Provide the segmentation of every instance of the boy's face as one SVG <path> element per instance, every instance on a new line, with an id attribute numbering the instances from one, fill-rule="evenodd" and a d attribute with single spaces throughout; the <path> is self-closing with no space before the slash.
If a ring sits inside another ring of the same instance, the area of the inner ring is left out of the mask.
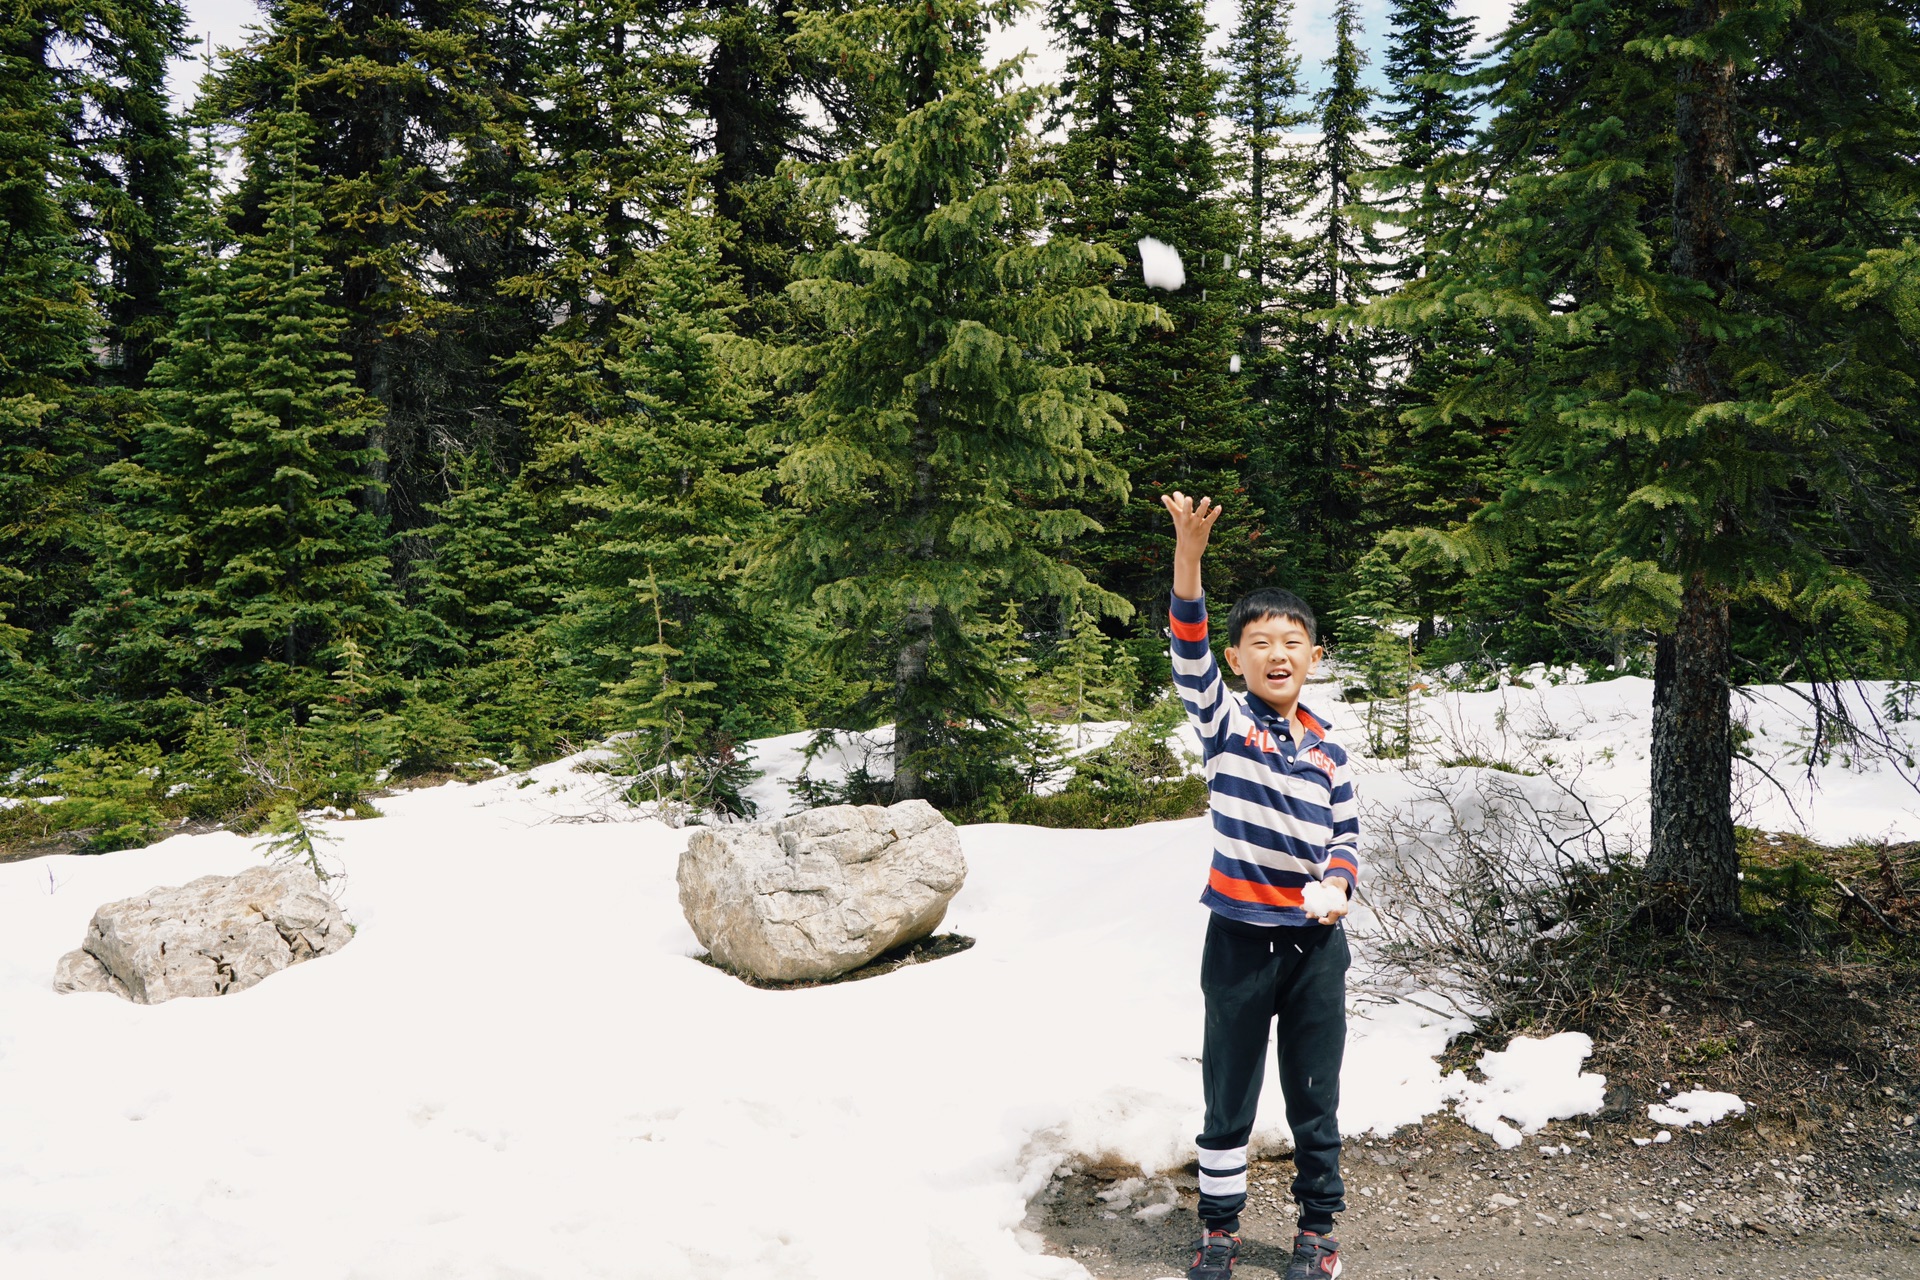
<path id="1" fill-rule="evenodd" d="M 1249 621 L 1242 629 L 1238 642 L 1224 651 L 1230 669 L 1244 680 L 1248 691 L 1278 711 L 1290 713 L 1323 652 L 1299 621 L 1281 616 L 1270 616 Z"/>

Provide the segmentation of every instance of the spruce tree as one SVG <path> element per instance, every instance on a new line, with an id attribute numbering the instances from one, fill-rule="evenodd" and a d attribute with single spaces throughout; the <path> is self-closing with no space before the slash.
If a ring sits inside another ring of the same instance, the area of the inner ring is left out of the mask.
<path id="1" fill-rule="evenodd" d="M 1439 162 L 1464 152 L 1474 134 L 1473 102 L 1463 78 L 1472 70 L 1467 51 L 1473 37 L 1473 20 L 1457 13 L 1451 0 L 1394 0 L 1388 51 L 1382 66 L 1389 85 L 1376 118 L 1394 166 L 1386 185 L 1410 189 L 1411 216 L 1401 220 L 1403 247 L 1393 273 L 1402 280 L 1423 272 L 1436 223 L 1447 219 L 1450 206 Z"/>
<path id="2" fill-rule="evenodd" d="M 1301 216 L 1307 227 L 1298 244 L 1297 279 L 1290 312 L 1277 318 L 1279 367 L 1269 375 L 1267 425 L 1270 464 L 1262 476 L 1263 504 L 1276 513 L 1276 536 L 1285 577 L 1335 619 L 1346 571 L 1357 553 L 1350 533 L 1360 511 L 1354 475 L 1378 429 L 1377 385 L 1383 345 L 1376 337 L 1351 332 L 1325 318 L 1327 311 L 1369 297 L 1376 289 L 1380 254 L 1371 232 L 1362 178 L 1377 166 L 1367 136 L 1371 92 L 1361 80 L 1365 61 L 1355 0 L 1339 0 L 1335 7 L 1335 47 L 1326 64 L 1330 81 L 1314 98 L 1320 137 L 1311 150 L 1312 205 Z"/>
<path id="3" fill-rule="evenodd" d="M 1262 508 L 1248 490 L 1250 417 L 1246 383 L 1233 366 L 1243 355 L 1243 282 L 1229 262 L 1243 239 L 1225 190 L 1226 170 L 1213 133 L 1226 77 L 1207 60 L 1205 8 L 1198 0 L 1049 0 L 1048 23 L 1068 50 L 1067 77 L 1058 114 L 1066 132 L 1049 167 L 1075 191 L 1077 201 L 1059 229 L 1114 249 L 1126 266 L 1098 277 L 1118 299 L 1161 307 L 1170 323 L 1139 335 L 1095 341 L 1081 353 L 1125 404 L 1125 431 L 1100 444 L 1102 456 L 1128 474 L 1132 496 L 1123 504 L 1092 507 L 1103 528 L 1077 544 L 1072 555 L 1099 584 L 1123 596 L 1143 620 L 1157 617 L 1163 608 L 1168 553 L 1158 495 L 1176 489 L 1212 495 L 1227 508 L 1210 564 L 1216 589 L 1227 596 L 1255 585 L 1268 561 Z M 1187 284 L 1172 293 L 1147 287 L 1136 244 L 1145 236 L 1172 246 L 1182 255 Z"/>
<path id="4" fill-rule="evenodd" d="M 1243 0 L 1224 53 L 1229 75 L 1224 99 L 1231 126 L 1231 171 L 1242 185 L 1242 246 L 1238 271 L 1252 282 L 1244 292 L 1248 316 L 1245 352 L 1248 361 L 1264 361 L 1267 355 L 1266 313 L 1278 299 L 1298 285 L 1295 238 L 1288 225 L 1306 207 L 1311 183 L 1310 168 L 1301 147 L 1287 136 L 1313 117 L 1300 100 L 1299 60 L 1289 29 L 1293 13 L 1292 0 Z M 1267 368 L 1248 369 L 1254 400 L 1270 398 L 1263 389 Z"/>
<path id="5" fill-rule="evenodd" d="M 537 309 L 499 286 L 534 269 L 539 253 L 527 234 L 524 171 L 531 160 L 525 118 L 542 74 L 533 45 L 566 11 L 541 19 L 507 0 L 417 0 L 400 7 L 383 0 L 268 0 L 265 27 L 206 88 L 214 108 L 239 125 L 277 114 L 296 80 L 315 127 L 311 157 L 320 186 L 320 244 L 333 273 L 330 300 L 349 317 L 345 342 L 359 387 L 382 407 L 368 451 L 364 504 L 406 530 L 430 521 L 425 505 L 444 495 L 450 460 L 474 449 L 510 457 L 516 445 L 515 423 L 500 409 L 499 362 L 530 344 L 537 331 Z M 237 217 L 243 229 L 258 230 L 276 195 L 249 176 L 237 194 Z"/>
<path id="6" fill-rule="evenodd" d="M 794 162 L 817 163 L 843 156 L 871 123 L 870 87 L 840 77 L 838 65 L 818 59 L 794 40 L 796 15 L 812 5 L 785 0 L 708 0 L 691 25 L 708 47 L 689 99 L 711 141 L 713 211 L 728 228 L 719 241 L 724 265 L 737 277 L 744 302 L 735 322 L 741 332 L 758 338 L 793 322 L 783 291 L 793 278 L 795 255 L 838 238 L 836 228 L 800 199 L 799 187 L 785 168 Z"/>
<path id="7" fill-rule="evenodd" d="M 91 347 L 99 328 L 89 267 L 77 230 L 59 194 L 78 172 L 58 88 L 46 65 L 48 29 L 27 12 L 10 8 L 0 20 L 0 739 L 7 744 L 0 761 L 10 762 L 37 736 L 57 731 L 67 719 L 51 673 L 57 661 L 55 635 L 86 591 L 88 527 L 91 519 L 93 471 L 111 455 L 92 393 Z"/>
<path id="8" fill-rule="evenodd" d="M 541 163 L 523 179 L 531 194 L 527 224 L 547 249 L 547 261 L 506 286 L 551 317 L 542 339 L 508 361 L 510 401 L 526 425 L 528 462 L 505 488 L 441 506 L 444 521 L 433 529 L 432 608 L 462 651 L 485 656 L 495 705 L 470 709 L 476 720 L 533 719 L 564 691 L 568 720 L 598 730 L 636 730 L 669 768 L 729 753 L 734 741 L 787 728 L 807 679 L 794 677 L 789 628 L 753 598 L 738 574 L 738 551 L 766 526 L 763 463 L 747 442 L 752 400 L 709 340 L 730 335 L 741 292 L 724 252 L 737 228 L 711 215 L 714 163 L 697 163 L 686 144 L 694 131 L 689 89 L 701 27 L 694 16 L 647 5 L 566 11 L 542 30 L 540 105 L 531 125 Z M 476 553 L 512 582 L 544 585 L 546 602 L 515 591 L 476 617 L 448 587 L 469 580 Z M 480 676 L 452 674 L 452 684 L 477 689 Z"/>
<path id="9" fill-rule="evenodd" d="M 818 255 L 790 292 L 819 322 L 823 340 L 774 353 L 784 384 L 800 393 L 795 420 L 779 425 L 785 451 L 776 474 L 797 516 L 763 546 L 763 563 L 795 601 L 816 610 L 837 637 L 825 653 L 845 680 L 876 685 L 874 715 L 893 721 L 893 796 L 956 799 L 980 789 L 994 766 L 968 754 L 971 739 L 1005 724 L 1006 674 L 988 662 L 990 612 L 1009 596 L 1080 599 L 1110 610 L 1121 603 L 1057 557 L 1064 544 L 1096 527 L 1076 502 L 1124 492 L 1124 476 L 1094 453 L 1095 440 L 1116 428 L 1117 399 L 1066 348 L 1103 332 L 1137 330 L 1153 313 L 1084 283 L 1087 273 L 1116 266 L 1116 252 L 1064 233 L 1036 236 L 1070 199 L 1064 183 L 1020 178 L 1009 170 L 1043 95 L 1014 85 L 1015 66 L 982 67 L 986 22 L 1011 18 L 1015 6 L 962 0 L 918 0 L 805 17 L 800 40 L 814 55 L 842 61 L 849 79 L 868 81 L 899 115 L 878 141 L 807 176 L 810 197 L 857 212 L 859 238 Z"/>
<path id="10" fill-rule="evenodd" d="M 1738 912 L 1738 863 L 1729 804 L 1736 610 L 1772 616 L 1783 630 L 1807 635 L 1856 629 L 1910 655 L 1920 566 L 1915 540 L 1920 443 L 1905 427 L 1918 368 L 1904 329 L 1902 290 L 1874 269 L 1904 253 L 1919 190 L 1913 167 L 1893 159 L 1920 119 L 1920 45 L 1905 14 L 1850 0 L 1809 9 L 1709 0 L 1686 7 L 1565 5 L 1547 0 L 1522 9 L 1486 79 L 1495 87 L 1490 208 L 1444 242 L 1446 264 L 1368 312 L 1405 328 L 1440 309 L 1512 331 L 1515 340 L 1457 379 L 1421 417 L 1512 421 L 1510 487 L 1450 541 L 1462 555 L 1526 540 L 1544 525 L 1569 531 L 1581 566 L 1567 597 L 1656 635 L 1648 879 L 1706 917 L 1726 919 Z M 1826 38 L 1838 28 L 1859 33 L 1850 43 Z"/>
<path id="11" fill-rule="evenodd" d="M 404 670 L 417 683 L 407 714 L 419 716 L 423 704 L 443 711 L 471 733 L 480 752 L 521 765 L 554 755 L 565 740 L 584 740 L 605 728 L 578 689 L 579 681 L 544 633 L 564 584 L 555 582 L 541 550 L 553 540 L 537 501 L 506 473 L 498 460 L 477 452 L 466 459 L 448 497 L 429 508 L 436 521 L 418 533 L 426 550 L 408 566 Z"/>
<path id="12" fill-rule="evenodd" d="M 22 60 L 14 71 L 37 82 L 54 108 L 50 132 L 69 161 L 57 195 L 99 282 L 95 291 L 105 349 L 95 381 L 137 388 L 167 327 L 161 298 L 173 281 L 165 249 L 177 236 L 174 216 L 186 170 L 182 137 L 172 111 L 165 79 L 171 62 L 186 53 L 185 16 L 179 0 L 122 0 L 106 6 L 76 0 L 43 0 L 32 5 L 12 5 L 7 12 L 8 41 Z"/>
<path id="13" fill-rule="evenodd" d="M 325 684 L 334 647 L 347 636 L 376 655 L 394 614 L 380 519 L 358 507 L 379 408 L 355 388 L 342 345 L 348 318 L 328 299 L 334 275 L 322 257 L 319 180 L 308 157 L 313 128 L 291 89 L 281 111 L 254 116 L 246 141 L 254 189 L 271 193 L 260 229 L 238 237 L 231 253 L 198 252 L 177 303 L 177 319 L 151 379 L 155 416 L 135 460 L 108 469 L 116 501 L 95 584 L 98 601 L 80 615 L 74 630 L 97 661 L 103 691 L 123 699 L 155 698 L 173 691 L 202 698 L 237 689 L 258 707 L 301 714 Z"/>
<path id="14" fill-rule="evenodd" d="M 1359 492 L 1366 519 L 1361 535 L 1378 538 L 1370 559 L 1392 565 L 1404 589 L 1390 616 L 1415 620 L 1422 646 L 1433 639 L 1438 614 L 1450 614 L 1460 634 L 1451 652 L 1488 637 L 1465 617 L 1465 575 L 1459 568 L 1420 554 L 1424 545 L 1405 536 L 1411 527 L 1462 522 L 1499 490 L 1501 426 L 1466 422 L 1410 424 L 1402 417 L 1411 406 L 1427 404 L 1465 366 L 1479 359 L 1492 336 L 1486 328 L 1441 316 L 1419 332 L 1405 335 L 1390 353 L 1405 371 L 1382 396 L 1382 421 Z M 1390 288 L 1425 276 L 1443 230 L 1462 221 L 1473 189 L 1470 150 L 1475 130 L 1468 49 L 1473 22 L 1455 12 L 1450 0 L 1396 0 L 1384 69 L 1389 83 L 1377 118 L 1391 166 L 1369 178 L 1376 193 L 1375 217 L 1394 231 L 1383 239 L 1382 274 Z M 1489 600 L 1477 624 L 1512 619 L 1514 610 Z M 1522 657 L 1502 640 L 1508 658 Z M 1385 617 L 1376 605 L 1364 612 Z"/>
<path id="15" fill-rule="evenodd" d="M 553 629 L 619 727 L 647 730 L 667 755 L 719 759 L 748 738 L 790 731 L 811 679 L 796 667 L 795 631 L 783 615 L 755 598 L 741 576 L 741 551 L 770 526 L 761 495 L 769 480 L 746 436 L 754 403 L 716 345 L 740 299 L 719 258 L 711 220 L 678 214 L 671 238 L 636 264 L 638 282 L 607 353 L 608 373 L 621 402 L 616 409 L 583 426 L 578 460 L 585 479 L 567 495 L 576 520 L 549 558 L 567 588 Z"/>
<path id="16" fill-rule="evenodd" d="M 666 217 L 700 196 L 704 174 L 689 150 L 692 108 L 686 93 L 696 64 L 692 44 L 697 32 L 680 13 L 640 0 L 621 0 L 613 5 L 562 10 L 540 32 L 538 106 L 529 126 L 539 164 L 521 178 L 532 191 L 529 228 L 546 250 L 529 271 L 502 284 L 507 293 L 528 299 L 545 321 L 541 338 L 503 362 L 512 379 L 506 392 L 526 432 L 524 484 L 541 500 L 563 496 L 580 477 L 579 454 L 586 423 L 621 410 L 621 392 L 606 370 L 607 351 L 625 327 L 623 318 L 647 291 L 646 255 L 666 241 Z M 545 513 L 556 533 L 568 524 L 567 511 L 550 503 Z"/>

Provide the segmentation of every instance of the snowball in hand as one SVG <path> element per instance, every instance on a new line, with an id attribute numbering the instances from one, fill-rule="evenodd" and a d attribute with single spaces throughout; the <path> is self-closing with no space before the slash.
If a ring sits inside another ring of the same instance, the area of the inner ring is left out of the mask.
<path id="1" fill-rule="evenodd" d="M 1346 896 L 1339 888 L 1321 881 L 1309 881 L 1303 888 L 1302 908 L 1308 916 L 1318 919 L 1346 904 Z"/>
<path id="2" fill-rule="evenodd" d="M 1137 246 L 1141 256 L 1143 280 L 1148 286 L 1170 291 L 1178 290 L 1184 285 L 1185 275 L 1183 263 L 1177 249 L 1151 237 L 1143 237 Z"/>

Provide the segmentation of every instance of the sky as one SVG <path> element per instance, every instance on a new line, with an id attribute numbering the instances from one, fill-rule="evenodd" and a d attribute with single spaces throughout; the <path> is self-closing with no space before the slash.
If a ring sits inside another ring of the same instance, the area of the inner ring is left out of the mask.
<path id="1" fill-rule="evenodd" d="M 191 29 L 197 38 L 210 36 L 216 47 L 235 47 L 246 39 L 245 27 L 259 20 L 259 9 L 253 0 L 185 0 Z M 1333 19 L 1331 5 L 1316 5 L 1310 0 L 1295 0 L 1295 44 L 1302 57 L 1303 79 L 1315 89 L 1325 79 L 1322 66 L 1333 50 Z M 990 46 L 991 54 L 1003 58 L 1027 51 L 1032 55 L 1027 78 L 1034 81 L 1057 78 L 1063 62 L 1060 52 L 1050 48 L 1036 9 L 1021 21 L 996 33 Z M 1376 75 L 1387 29 L 1390 0 L 1360 0 L 1364 40 Z M 1492 38 L 1511 10 L 1511 0 L 1456 0 L 1457 8 L 1474 16 L 1482 43 Z M 1237 0 L 1207 0 L 1208 15 L 1215 28 L 1214 43 L 1221 42 L 1234 17 Z M 201 70 L 197 60 L 177 66 L 171 82 L 176 101 L 186 101 L 196 86 Z"/>

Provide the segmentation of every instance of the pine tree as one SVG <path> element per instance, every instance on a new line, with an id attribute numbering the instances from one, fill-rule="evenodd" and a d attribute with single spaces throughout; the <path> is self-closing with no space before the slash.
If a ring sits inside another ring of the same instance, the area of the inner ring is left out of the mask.
<path id="1" fill-rule="evenodd" d="M 622 728 L 642 728 L 676 744 L 670 754 L 717 756 L 751 737 L 792 730 L 811 679 L 798 669 L 794 631 L 783 614 L 755 599 L 740 575 L 742 550 L 770 527 L 761 496 L 769 478 L 746 439 L 753 403 L 713 340 L 724 336 L 739 299 L 720 262 L 711 221 L 677 214 L 672 237 L 635 264 L 638 284 L 609 349 L 608 370 L 622 406 L 583 427 L 579 459 L 586 480 L 567 495 L 576 520 L 551 557 L 556 579 L 569 584 L 554 631 Z"/>
<path id="2" fill-rule="evenodd" d="M 74 0 L 43 0 L 31 6 L 12 5 L 6 22 L 24 64 L 17 70 L 37 82 L 54 109 L 49 128 L 68 161 L 58 194 L 80 248 L 98 276 L 97 299 L 105 348 L 95 382 L 137 388 L 167 327 L 161 298 L 175 280 L 164 248 L 176 239 L 175 213 L 187 167 L 181 132 L 171 110 L 166 82 L 170 62 L 186 53 L 185 16 L 179 0 L 123 0 L 106 6 Z"/>
<path id="3" fill-rule="evenodd" d="M 1452 0 L 1394 0 L 1390 41 L 1383 68 L 1390 86 L 1377 120 L 1394 165 L 1385 185 L 1411 187 L 1410 214 L 1400 222 L 1405 247 L 1392 273 L 1403 280 L 1424 273 L 1430 244 L 1437 224 L 1448 219 L 1452 207 L 1438 162 L 1465 151 L 1474 133 L 1473 103 L 1462 79 L 1472 70 L 1467 51 L 1473 36 L 1472 20 L 1455 12 Z"/>
<path id="4" fill-rule="evenodd" d="M 1241 274 L 1249 276 L 1246 356 L 1249 361 L 1264 361 L 1267 355 L 1266 313 L 1277 298 L 1298 283 L 1291 266 L 1298 252 L 1287 224 L 1306 206 L 1312 177 L 1304 154 L 1287 135 L 1313 118 L 1300 102 L 1299 56 L 1293 47 L 1289 27 L 1293 12 L 1292 0 L 1242 0 L 1238 20 L 1224 51 L 1229 74 L 1224 101 L 1232 128 L 1232 169 L 1243 184 L 1243 251 L 1239 256 Z M 1267 369 L 1248 369 L 1254 399 L 1270 398 L 1263 390 Z"/>
<path id="5" fill-rule="evenodd" d="M 837 65 L 823 62 L 794 42 L 796 13 L 813 6 L 785 0 L 709 0 L 694 25 L 709 45 L 689 101 L 711 131 L 713 211 L 728 227 L 720 241 L 723 264 L 737 277 L 744 301 L 735 326 L 748 336 L 763 337 L 793 322 L 783 291 L 793 278 L 795 255 L 838 238 L 835 226 L 800 199 L 799 187 L 783 167 L 795 161 L 817 163 L 843 156 L 871 122 L 867 86 L 839 78 Z"/>
<path id="6" fill-rule="evenodd" d="M 1163 611 L 1169 553 L 1157 495 L 1177 489 L 1213 496 L 1225 506 L 1228 524 L 1216 536 L 1209 564 L 1217 590 L 1226 596 L 1255 586 L 1267 559 L 1262 506 L 1250 495 L 1247 472 L 1251 426 L 1245 384 L 1233 368 L 1242 351 L 1245 286 L 1228 261 L 1242 244 L 1213 133 L 1225 79 L 1207 60 L 1205 8 L 1196 0 L 1050 0 L 1047 21 L 1070 54 L 1060 113 L 1067 129 L 1051 166 L 1078 197 L 1060 230 L 1113 248 L 1127 266 L 1098 277 L 1118 299 L 1161 307 L 1170 324 L 1124 340 L 1110 337 L 1091 344 L 1082 353 L 1125 404 L 1125 430 L 1099 445 L 1104 458 L 1127 472 L 1133 496 L 1124 503 L 1090 508 L 1103 527 L 1075 545 L 1074 558 L 1100 585 L 1123 596 L 1143 620 Z M 1172 245 L 1182 256 L 1188 282 L 1177 292 L 1148 288 L 1139 272 L 1137 242 L 1145 236 Z"/>
<path id="7" fill-rule="evenodd" d="M 1367 139 L 1371 93 L 1361 80 L 1365 61 L 1356 2 L 1339 0 L 1335 7 L 1335 47 L 1326 64 L 1331 79 L 1315 98 L 1320 137 L 1311 152 L 1314 205 L 1302 215 L 1309 227 L 1299 240 L 1293 310 L 1274 326 L 1279 333 L 1278 367 L 1269 375 L 1266 432 L 1269 463 L 1264 470 L 1262 504 L 1286 520 L 1275 522 L 1284 577 L 1335 619 L 1344 584 L 1343 574 L 1358 552 L 1351 532 L 1359 514 L 1355 469 L 1368 456 L 1378 427 L 1377 388 L 1383 343 L 1368 333 L 1355 334 L 1323 318 L 1325 312 L 1366 298 L 1376 290 L 1380 250 L 1372 237 L 1362 178 L 1377 166 Z"/>
<path id="8" fill-rule="evenodd" d="M 231 255 L 200 253 L 188 273 L 168 347 L 152 376 L 156 416 L 136 459 L 109 469 L 118 508 L 95 580 L 97 599 L 74 627 L 95 656 L 105 691 L 124 699 L 152 698 L 172 690 L 203 697 L 238 688 L 258 706 L 303 715 L 328 675 L 331 649 L 348 636 L 375 651 L 394 618 L 380 520 L 357 507 L 378 408 L 355 388 L 341 344 L 348 320 L 328 299 L 333 274 L 321 255 L 318 179 L 307 156 L 313 126 L 291 91 L 281 112 L 254 117 L 246 140 L 255 188 L 274 193 L 259 230 L 240 236 Z"/>
<path id="9" fill-rule="evenodd" d="M 1495 68 L 1492 204 L 1479 219 L 1444 241 L 1447 263 L 1369 313 L 1405 328 L 1440 308 L 1511 332 L 1513 340 L 1446 390 L 1425 418 L 1503 419 L 1514 423 L 1510 488 L 1450 541 L 1461 555 L 1529 539 L 1543 526 L 1568 531 L 1581 566 L 1567 598 L 1656 633 L 1648 879 L 1709 918 L 1738 912 L 1738 863 L 1729 804 L 1735 605 L 1805 634 L 1853 627 L 1911 653 L 1920 552 L 1915 543 L 1920 445 L 1903 428 L 1919 368 L 1903 332 L 1901 290 L 1874 269 L 1904 253 L 1920 178 L 1892 157 L 1920 119 L 1920 45 L 1905 14 L 1850 0 L 1810 9 L 1704 0 L 1687 8 L 1529 4 L 1503 39 Z M 1853 43 L 1826 39 L 1837 28 L 1860 33 Z"/>
<path id="10" fill-rule="evenodd" d="M 1501 427 L 1465 422 L 1410 424 L 1402 419 L 1408 407 L 1426 404 L 1465 367 L 1481 357 L 1491 336 L 1485 328 L 1442 318 L 1398 342 L 1391 353 L 1405 372 L 1383 396 L 1381 428 L 1360 488 L 1368 534 L 1378 538 L 1371 557 L 1392 563 L 1405 591 L 1394 613 L 1416 621 L 1421 646 L 1433 640 L 1438 614 L 1452 614 L 1462 641 L 1486 639 L 1465 617 L 1465 576 L 1458 568 L 1419 554 L 1425 545 L 1405 536 L 1412 526 L 1445 526 L 1465 520 L 1499 490 Z M 1472 21 L 1456 14 L 1449 0 L 1396 0 L 1384 69 L 1390 84 L 1377 118 L 1392 165 L 1369 180 L 1377 192 L 1374 216 L 1394 230 L 1381 265 L 1388 284 L 1400 285 L 1427 275 L 1441 231 L 1461 222 L 1472 185 L 1462 180 L 1477 173 L 1468 154 L 1474 136 L 1473 97 L 1467 83 Z M 1490 606 L 1476 621 L 1510 620 L 1514 610 Z"/>
<path id="11" fill-rule="evenodd" d="M 801 392 L 795 421 L 784 425 L 778 480 L 797 517 L 763 547 L 764 563 L 794 600 L 816 609 L 838 637 L 826 653 L 844 679 L 878 685 L 877 714 L 894 721 L 893 792 L 898 799 L 982 790 L 985 771 L 967 753 L 969 736 L 1006 724 L 997 706 L 1007 678 L 983 659 L 984 613 L 1009 596 L 1086 597 L 1109 611 L 1120 603 L 1056 557 L 1060 547 L 1094 526 L 1071 499 L 1124 492 L 1124 477 L 1092 452 L 1093 440 L 1116 427 L 1117 399 L 1064 350 L 1105 330 L 1131 331 L 1152 319 L 1149 309 L 1120 303 L 1082 282 L 1090 270 L 1112 268 L 1116 253 L 1066 234 L 1034 235 L 1070 197 L 1063 183 L 1017 178 L 1009 169 L 1042 95 L 1013 85 L 1013 65 L 983 69 L 980 54 L 988 20 L 1006 20 L 1013 6 L 961 0 L 919 0 L 805 17 L 800 37 L 811 53 L 839 61 L 897 106 L 898 120 L 879 141 L 809 175 L 810 194 L 828 208 L 843 200 L 860 218 L 860 238 L 811 259 L 812 274 L 792 286 L 798 304 L 819 318 L 823 341 L 781 349 L 774 358 L 786 385 Z"/>
<path id="12" fill-rule="evenodd" d="M 87 535 L 93 471 L 109 456 L 92 400 L 90 347 L 99 328 L 88 264 L 59 191 L 78 171 L 56 86 L 46 67 L 47 29 L 26 12 L 10 9 L 0 21 L 0 742 L 0 762 L 10 763 L 39 735 L 55 732 L 67 718 L 51 674 L 57 659 L 53 637 L 85 592 Z"/>
<path id="13" fill-rule="evenodd" d="M 358 386 L 382 407 L 365 461 L 364 504 L 405 531 L 430 521 L 425 506 L 444 495 L 449 458 L 476 449 L 512 458 L 517 441 L 514 422 L 501 410 L 500 361 L 530 344 L 537 332 L 538 309 L 500 285 L 535 268 L 540 252 L 527 233 L 524 171 L 531 161 L 525 118 L 543 73 L 535 47 L 546 28 L 565 21 L 564 10 L 543 18 L 508 0 L 416 0 L 400 8 L 385 0 L 268 0 L 264 29 L 206 88 L 214 108 L 238 125 L 278 113 L 296 80 L 315 129 L 310 159 L 320 183 L 320 246 L 333 273 L 330 300 L 349 317 L 345 339 Z M 270 188 L 248 178 L 236 200 L 241 228 L 257 231 L 276 196 Z"/>

